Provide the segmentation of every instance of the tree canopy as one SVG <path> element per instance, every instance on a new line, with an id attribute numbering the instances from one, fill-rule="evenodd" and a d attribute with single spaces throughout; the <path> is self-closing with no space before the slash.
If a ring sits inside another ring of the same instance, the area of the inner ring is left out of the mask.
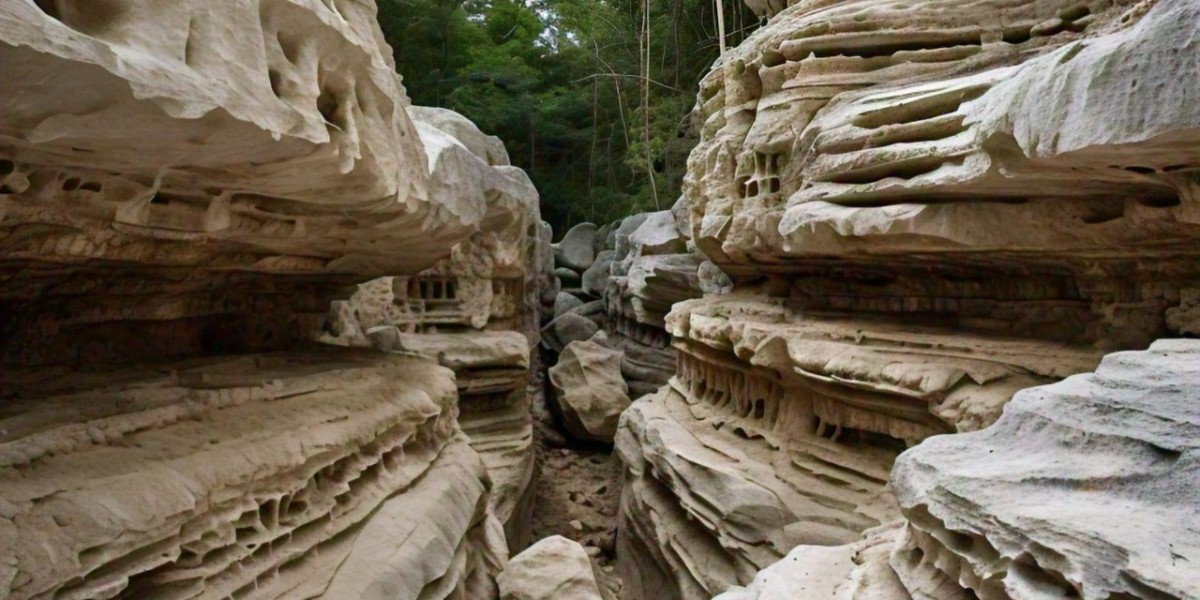
<path id="1" fill-rule="evenodd" d="M 541 193 L 543 215 L 558 231 L 579 221 L 606 222 L 636 212 L 669 207 L 678 195 L 687 157 L 696 140 L 688 119 L 700 80 L 720 53 L 714 0 L 379 0 L 379 19 L 413 103 L 455 109 L 504 142 L 515 165 L 526 169 Z M 735 45 L 759 22 L 740 0 L 725 1 L 726 44 Z"/>

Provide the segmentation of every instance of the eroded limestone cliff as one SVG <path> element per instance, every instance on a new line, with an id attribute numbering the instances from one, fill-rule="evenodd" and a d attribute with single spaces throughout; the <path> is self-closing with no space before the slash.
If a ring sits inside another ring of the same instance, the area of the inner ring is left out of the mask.
<path id="1" fill-rule="evenodd" d="M 259 0 L 248 2 L 108 2 L 40 0 L 0 5 L 0 204 L 0 307 L 3 311 L 0 430 L 0 594 L 7 598 L 491 598 L 510 549 L 526 545 L 533 459 L 527 385 L 536 335 L 536 245 L 526 241 L 538 221 L 536 191 L 496 143 L 453 112 L 410 107 L 376 22 L 374 2 Z M 352 285 L 383 276 L 358 293 Z M 370 349 L 314 344 L 317 339 Z"/>
<path id="2" fill-rule="evenodd" d="M 801 0 L 784 7 L 762 4 L 771 21 L 715 66 L 700 90 L 701 143 L 691 156 L 685 187 L 692 241 L 735 282 L 733 292 L 675 304 L 665 322 L 679 361 L 669 385 L 627 410 L 616 444 L 627 466 L 617 554 L 627 598 L 706 598 L 754 580 L 757 572 L 797 549 L 750 590 L 796 591 L 778 578 L 854 569 L 855 597 L 980 598 L 1087 597 L 1195 597 L 1187 578 L 1138 565 L 1117 583 L 1088 573 L 1108 569 L 1107 552 L 1134 552 L 1137 539 L 1073 540 L 1090 536 L 1067 522 L 1042 524 L 1029 514 L 1002 525 L 983 521 L 1009 518 L 958 494 L 952 474 L 916 466 L 938 447 L 977 457 L 954 475 L 981 470 L 1004 481 L 1001 458 L 995 467 L 968 445 L 1016 426 L 1008 416 L 986 434 L 927 438 L 983 429 L 997 422 L 1015 392 L 1093 370 L 1108 351 L 1144 348 L 1158 338 L 1193 334 L 1200 224 L 1196 219 L 1200 87 L 1195 86 L 1199 5 L 1194 2 L 1012 0 L 1000 2 Z M 1065 466 L 1051 479 L 1088 477 L 1065 463 L 1070 455 L 1083 462 L 1086 448 L 1065 448 L 1055 455 L 1029 454 Z M 890 474 L 898 455 L 914 446 L 903 463 L 923 475 Z M 1184 435 L 1195 419 L 1178 416 L 1171 435 Z M 910 572 L 891 551 L 898 543 L 909 549 Z M 795 580 L 833 591 L 842 580 Z M 1066 490 L 1049 504 L 1077 501 Z M 896 585 L 892 596 L 867 580 Z"/>

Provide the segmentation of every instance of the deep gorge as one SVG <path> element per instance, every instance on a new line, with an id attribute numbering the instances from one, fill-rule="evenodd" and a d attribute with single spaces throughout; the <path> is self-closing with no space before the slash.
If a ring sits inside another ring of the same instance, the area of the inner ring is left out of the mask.
<path id="1" fill-rule="evenodd" d="M 552 232 L 530 175 L 511 163 L 505 144 L 453 110 L 412 104 L 371 0 L 140 1 L 6 0 L 0 9 L 0 598 L 610 600 L 869 600 L 1200 599 L 1200 209 L 1200 3 L 1192 0 L 802 0 L 746 3 L 764 21 L 716 60 L 696 91 L 696 135 L 679 198 L 664 209 Z"/>

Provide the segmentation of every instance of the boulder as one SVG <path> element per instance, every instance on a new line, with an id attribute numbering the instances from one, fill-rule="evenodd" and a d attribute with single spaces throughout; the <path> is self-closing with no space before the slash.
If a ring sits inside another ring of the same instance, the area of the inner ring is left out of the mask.
<path id="1" fill-rule="evenodd" d="M 564 267 L 559 267 L 554 269 L 553 274 L 559 279 L 562 289 L 580 289 L 581 277 L 580 273 L 570 268 Z"/>
<path id="2" fill-rule="evenodd" d="M 412 106 L 407 110 L 413 119 L 428 123 L 454 137 L 475 155 L 492 166 L 509 166 L 509 158 L 503 142 L 497 137 L 485 134 L 472 122 L 462 115 L 452 110 L 436 107 Z"/>
<path id="3" fill-rule="evenodd" d="M 591 266 L 595 258 L 595 252 L 593 242 L 597 232 L 597 227 L 591 223 L 580 223 L 569 230 L 559 242 L 553 246 L 556 264 L 580 272 L 584 271 Z"/>
<path id="4" fill-rule="evenodd" d="M 561 536 L 556 535 L 542 539 L 511 559 L 507 567 L 497 577 L 501 600 L 603 600 L 590 559 L 582 546 L 578 543 Z"/>
<path id="5" fill-rule="evenodd" d="M 554 320 L 542 329 L 542 343 L 556 352 L 562 351 L 565 346 L 574 341 L 580 341 L 589 339 L 599 330 L 599 326 L 591 319 L 571 312 L 567 312 Z"/>
<path id="6" fill-rule="evenodd" d="M 699 264 L 697 271 L 697 276 L 699 285 L 704 294 L 711 294 L 715 295 L 724 294 L 730 292 L 733 287 L 733 283 L 729 276 L 710 260 L 705 260 Z"/>
<path id="7" fill-rule="evenodd" d="M 612 443 L 621 414 L 630 404 L 627 385 L 621 375 L 621 351 L 607 347 L 596 341 L 572 341 L 561 353 L 558 364 L 551 368 L 550 377 L 559 409 L 568 432 L 577 439 Z"/>
<path id="8" fill-rule="evenodd" d="M 602 251 L 609 249 L 606 245 L 610 239 L 613 239 L 613 232 L 618 223 L 613 222 L 604 224 L 598 228 L 593 239 L 593 247 L 594 253 L 598 255 Z"/>
<path id="9" fill-rule="evenodd" d="M 553 307 L 553 314 L 556 319 L 584 305 L 584 301 L 572 294 L 567 292 L 559 292 L 554 300 Z"/>
<path id="10" fill-rule="evenodd" d="M 649 217 L 650 213 L 638 213 L 622 220 L 615 230 L 614 236 L 614 243 L 615 259 L 619 261 L 627 257 L 630 252 L 629 238 Z"/>
<path id="11" fill-rule="evenodd" d="M 673 254 L 684 254 L 688 253 L 687 240 L 677 227 L 675 216 L 670 210 L 648 213 L 644 222 L 628 237 L 631 250 L 642 256 Z"/>
<path id="12" fill-rule="evenodd" d="M 611 267 L 615 253 L 613 250 L 603 250 L 598 254 L 594 263 L 582 276 L 581 286 L 584 292 L 596 297 L 602 297 L 608 285 Z"/>

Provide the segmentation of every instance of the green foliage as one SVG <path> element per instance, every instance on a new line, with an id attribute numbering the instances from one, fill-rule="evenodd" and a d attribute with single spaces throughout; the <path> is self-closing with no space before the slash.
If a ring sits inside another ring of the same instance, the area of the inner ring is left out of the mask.
<path id="1" fill-rule="evenodd" d="M 416 104 L 448 107 L 460 112 L 504 141 L 514 164 L 527 170 L 541 193 L 543 215 L 559 232 L 579 221 L 606 222 L 640 211 L 669 207 L 678 196 L 687 156 L 695 142 L 687 120 L 699 81 L 719 54 L 713 0 L 379 0 L 379 20 L 411 97 Z M 740 0 L 726 1 L 727 45 L 736 45 L 756 20 Z"/>

